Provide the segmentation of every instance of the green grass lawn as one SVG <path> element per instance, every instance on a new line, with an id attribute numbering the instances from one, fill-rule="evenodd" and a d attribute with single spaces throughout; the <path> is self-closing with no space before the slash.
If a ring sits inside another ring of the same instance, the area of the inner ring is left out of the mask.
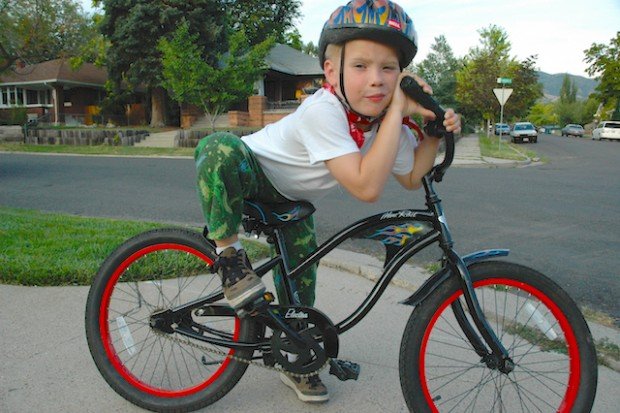
<path id="1" fill-rule="evenodd" d="M 0 151 L 13 152 L 46 153 L 66 153 L 86 155 L 108 155 L 131 156 L 193 156 L 194 148 L 154 148 L 144 147 L 122 146 L 99 145 L 87 146 L 61 145 L 27 145 L 19 143 L 0 143 Z"/>
<path id="2" fill-rule="evenodd" d="M 524 147 L 524 145 L 517 145 L 507 141 L 508 138 L 504 137 L 500 145 L 498 136 L 492 135 L 488 138 L 485 134 L 480 134 L 479 137 L 480 147 L 482 156 L 502 159 L 519 160 L 525 160 L 528 158 L 533 159 L 539 157 L 536 152 L 528 148 Z"/>
<path id="3" fill-rule="evenodd" d="M 166 226 L 161 223 L 80 217 L 68 215 L 0 207 L 0 283 L 46 286 L 71 285 L 89 285 L 104 259 L 126 239 L 145 231 Z M 268 247 L 255 242 L 247 242 L 243 240 L 244 245 L 252 262 L 268 255 Z"/>

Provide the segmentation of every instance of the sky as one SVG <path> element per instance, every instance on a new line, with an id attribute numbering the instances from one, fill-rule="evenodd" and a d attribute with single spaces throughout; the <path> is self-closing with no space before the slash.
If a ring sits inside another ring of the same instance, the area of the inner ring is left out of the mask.
<path id="1" fill-rule="evenodd" d="M 431 50 L 435 37 L 444 35 L 457 58 L 465 56 L 471 48 L 479 46 L 480 30 L 494 24 L 504 29 L 512 46 L 511 55 L 520 61 L 531 55 L 538 55 L 537 64 L 539 70 L 552 74 L 565 73 L 588 77 L 586 73 L 587 64 L 583 61 L 584 51 L 594 43 L 608 44 L 620 29 L 620 0 L 521 0 L 517 1 L 497 0 L 397 0 L 411 17 L 418 34 L 418 53 L 413 62 L 421 62 Z M 337 5 L 345 4 L 345 0 L 302 0 L 301 17 L 295 22 L 304 42 L 317 44 L 323 24 Z M 91 10 L 91 0 L 80 0 L 86 11 Z"/>

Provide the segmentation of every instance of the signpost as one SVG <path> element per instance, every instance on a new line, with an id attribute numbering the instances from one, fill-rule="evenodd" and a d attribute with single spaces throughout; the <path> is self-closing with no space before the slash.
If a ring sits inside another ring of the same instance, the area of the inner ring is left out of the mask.
<path id="1" fill-rule="evenodd" d="M 503 116 L 504 106 L 506 102 L 510 96 L 513 90 L 512 88 L 505 88 L 505 85 L 512 85 L 512 79 L 508 78 L 498 78 L 497 83 L 501 84 L 503 88 L 494 88 L 493 91 L 500 104 L 501 109 L 500 112 L 500 125 L 503 124 Z M 500 126 L 499 135 L 499 149 L 501 152 L 502 129 Z"/>

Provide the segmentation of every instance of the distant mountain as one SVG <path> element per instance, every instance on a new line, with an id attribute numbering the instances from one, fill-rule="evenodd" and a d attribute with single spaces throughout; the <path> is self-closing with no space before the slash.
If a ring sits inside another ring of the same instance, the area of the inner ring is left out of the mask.
<path id="1" fill-rule="evenodd" d="M 553 101 L 559 99 L 560 92 L 565 74 L 564 73 L 556 74 L 550 74 L 538 71 L 539 82 L 543 85 L 544 100 Z M 568 74 L 569 77 L 577 87 L 577 99 L 586 99 L 588 95 L 592 93 L 598 84 L 598 81 L 589 78 Z"/>

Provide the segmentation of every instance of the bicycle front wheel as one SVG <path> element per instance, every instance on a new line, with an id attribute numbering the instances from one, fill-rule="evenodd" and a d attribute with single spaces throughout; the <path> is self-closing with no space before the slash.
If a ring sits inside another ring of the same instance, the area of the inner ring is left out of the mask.
<path id="1" fill-rule="evenodd" d="M 236 341 L 252 342 L 256 339 L 257 329 L 255 322 L 238 319 L 232 311 L 229 316 L 208 316 L 208 312 L 196 312 L 191 302 L 214 294 L 217 298 L 221 297 L 221 284 L 218 276 L 208 271 L 215 257 L 214 251 L 198 233 L 180 229 L 160 229 L 138 235 L 120 246 L 102 265 L 92 285 L 87 299 L 85 321 L 88 345 L 94 360 L 102 376 L 115 391 L 134 404 L 154 411 L 169 412 L 192 411 L 213 403 L 231 390 L 245 372 L 248 365 L 229 358 L 233 355 L 250 359 L 252 351 L 234 351 L 224 347 L 216 347 L 201 341 L 151 327 L 151 316 L 190 303 L 185 314 L 176 323 L 193 326 L 200 335 Z"/>
<path id="2" fill-rule="evenodd" d="M 487 320 L 515 363 L 515 369 L 507 374 L 488 367 L 474 351 L 454 316 L 451 306 L 459 300 L 469 320 L 473 324 L 457 279 L 453 278 L 441 286 L 414 310 L 404 332 L 400 353 L 400 373 L 402 389 L 409 409 L 415 412 L 590 412 L 593 403 L 597 382 L 597 362 L 592 337 L 584 319 L 575 303 L 559 286 L 543 275 L 527 267 L 500 261 L 474 263 L 469 269 L 476 294 Z"/>

